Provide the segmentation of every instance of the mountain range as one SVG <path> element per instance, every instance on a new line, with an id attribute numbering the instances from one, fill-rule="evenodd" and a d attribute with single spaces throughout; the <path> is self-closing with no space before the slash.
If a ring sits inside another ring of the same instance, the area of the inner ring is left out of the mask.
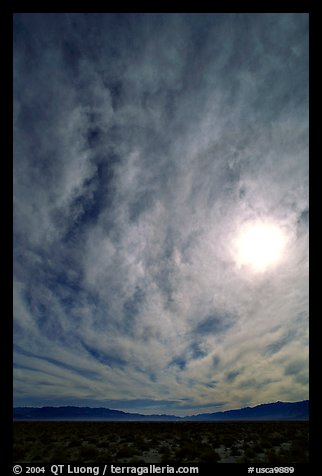
<path id="1" fill-rule="evenodd" d="M 309 400 L 297 402 L 279 402 L 256 405 L 257 406 L 212 413 L 206 413 L 183 417 L 162 414 L 160 415 L 144 415 L 136 413 L 131 413 L 105 408 L 96 408 L 71 406 L 53 407 L 47 406 L 38 408 L 32 407 L 15 407 L 13 410 L 13 420 L 72 420 L 135 421 L 218 421 L 279 420 L 309 420 Z"/>

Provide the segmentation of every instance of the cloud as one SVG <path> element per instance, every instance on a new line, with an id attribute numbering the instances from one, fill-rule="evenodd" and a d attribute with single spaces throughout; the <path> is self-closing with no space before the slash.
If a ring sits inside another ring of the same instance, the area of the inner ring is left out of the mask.
<path id="1" fill-rule="evenodd" d="M 128 406 L 147 414 L 151 403 L 181 414 L 221 403 L 224 409 L 276 400 L 307 399 L 308 297 L 308 15 L 304 14 L 36 14 L 14 14 L 14 283 L 15 401 L 20 404 L 36 402 L 96 402 L 99 406 L 128 401 Z M 282 229 L 289 242 L 281 264 L 261 276 L 236 265 L 232 245 L 241 225 L 249 220 L 268 218 Z M 295 361 L 304 366 L 298 373 L 290 371 Z M 189 408 L 182 403 L 189 396 Z"/>
<path id="2" fill-rule="evenodd" d="M 227 330 L 232 324 L 232 316 L 224 312 L 217 312 L 212 315 L 208 316 L 205 320 L 199 323 L 198 324 L 195 330 L 196 333 L 203 334 L 207 334 L 211 333 L 218 334 L 223 332 Z"/>
<path id="3" fill-rule="evenodd" d="M 230 383 L 235 381 L 236 378 L 240 375 L 241 371 L 237 370 L 236 371 L 232 371 L 227 374 L 225 378 L 226 382 Z"/>

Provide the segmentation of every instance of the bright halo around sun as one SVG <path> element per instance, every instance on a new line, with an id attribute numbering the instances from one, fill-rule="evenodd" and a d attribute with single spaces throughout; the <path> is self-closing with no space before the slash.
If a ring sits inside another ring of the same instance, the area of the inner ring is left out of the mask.
<path id="1" fill-rule="evenodd" d="M 263 272 L 276 266 L 282 259 L 286 244 L 287 239 L 285 234 L 279 226 L 269 222 L 256 221 L 245 224 L 241 229 L 237 237 L 235 244 L 236 263 L 239 267 L 246 266 L 257 272 Z"/>

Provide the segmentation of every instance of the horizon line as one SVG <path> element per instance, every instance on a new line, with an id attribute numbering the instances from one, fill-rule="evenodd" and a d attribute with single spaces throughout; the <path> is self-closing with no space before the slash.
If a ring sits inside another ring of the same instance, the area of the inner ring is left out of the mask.
<path id="1" fill-rule="evenodd" d="M 253 406 L 248 406 L 236 408 L 225 410 L 220 410 L 212 412 L 199 413 L 188 415 L 179 415 L 164 413 L 152 413 L 146 414 L 138 412 L 121 410 L 117 408 L 115 408 L 100 406 L 95 407 L 86 405 L 87 406 L 73 405 L 47 405 L 39 406 L 25 405 L 13 406 L 13 410 L 20 408 L 31 408 L 35 409 L 52 408 L 66 408 L 99 409 L 110 410 L 132 415 L 140 415 L 148 417 L 151 416 L 166 416 L 180 418 L 184 418 L 196 416 L 203 414 L 226 413 L 226 412 L 235 411 L 246 409 L 252 409 L 262 405 L 267 405 L 281 403 L 289 404 L 298 403 L 309 402 L 309 399 L 303 399 L 305 400 L 287 401 L 283 401 L 279 400 L 272 402 L 273 401 L 262 403 L 260 403 Z"/>

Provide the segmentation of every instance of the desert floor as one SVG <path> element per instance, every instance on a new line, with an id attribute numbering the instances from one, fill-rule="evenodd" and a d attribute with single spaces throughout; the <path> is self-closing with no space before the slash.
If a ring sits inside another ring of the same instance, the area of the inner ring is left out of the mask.
<path id="1" fill-rule="evenodd" d="M 24 462 L 55 463 L 81 462 L 86 463 L 184 463 L 261 463 L 289 465 L 293 463 L 308 463 L 309 422 L 271 422 L 143 422 L 61 421 L 15 421 L 14 426 L 14 463 Z"/>

